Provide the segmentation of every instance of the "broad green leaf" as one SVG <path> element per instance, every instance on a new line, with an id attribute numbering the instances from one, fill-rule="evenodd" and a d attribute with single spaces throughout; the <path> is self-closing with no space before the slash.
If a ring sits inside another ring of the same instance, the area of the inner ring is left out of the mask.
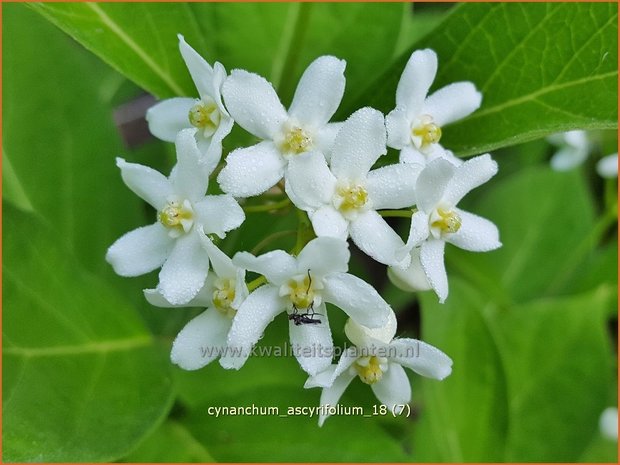
<path id="1" fill-rule="evenodd" d="M 4 149 L 2 152 L 2 198 L 25 211 L 32 211 L 33 209 L 32 205 L 26 194 L 22 185 L 18 178 L 8 157 Z"/>
<path id="2" fill-rule="evenodd" d="M 595 245 L 591 237 L 591 231 L 594 225 L 594 206 L 580 171 L 564 172 L 555 172 L 546 166 L 535 166 L 517 173 L 491 187 L 485 186 L 484 194 L 472 210 L 477 214 L 491 220 L 498 226 L 503 247 L 495 251 L 484 253 L 471 253 L 449 246 L 447 252 L 447 267 L 449 272 L 453 270 L 482 286 L 496 297 L 503 295 L 504 301 L 526 301 L 531 298 L 560 293 L 564 287 L 558 287 L 564 276 L 572 276 Z"/>
<path id="3" fill-rule="evenodd" d="M 200 48 L 205 48 L 206 42 L 211 35 L 208 31 L 202 31 L 200 23 L 191 6 L 186 3 L 169 4 L 127 3 L 74 3 L 35 3 L 30 6 L 43 15 L 119 71 L 143 87 L 159 97 L 170 97 L 176 95 L 195 95 L 195 90 L 178 50 L 177 34 L 184 34 L 187 41 Z"/>
<path id="4" fill-rule="evenodd" d="M 239 67 L 264 75 L 279 88 L 285 102 L 290 99 L 303 69 L 314 59 L 323 54 L 333 54 L 350 62 L 347 72 L 348 88 L 345 100 L 351 100 L 379 73 L 386 56 L 392 55 L 399 33 L 404 5 L 295 3 L 287 4 L 217 4 L 213 3 L 199 4 L 122 4 L 98 3 L 76 4 L 42 4 L 32 5 L 39 12 L 111 65 L 147 90 L 161 98 L 176 95 L 194 95 L 195 91 L 178 52 L 176 34 L 180 33 L 209 61 L 220 61 L 229 69 Z"/>
<path id="5" fill-rule="evenodd" d="M 460 6 L 436 29 L 416 45 L 413 49 L 433 48 L 439 56 L 439 71 L 432 90 L 457 81 L 472 81 L 483 94 L 482 107 L 469 118 L 445 128 L 441 144 L 461 155 L 475 154 L 541 137 L 550 133 L 577 128 L 617 128 L 617 80 L 618 74 L 617 3 L 468 3 Z M 395 88 L 411 52 L 407 52 L 372 86 L 358 104 L 370 104 L 384 111 L 390 111 L 394 105 Z"/>
<path id="6" fill-rule="evenodd" d="M 107 247 L 122 234 L 147 222 L 143 202 L 124 186 L 114 160 L 116 156 L 128 156 L 113 123 L 110 97 L 124 79 L 88 53 L 75 46 L 65 35 L 22 5 L 12 4 L 3 6 L 4 67 L 3 78 L 3 150 L 13 171 L 32 207 L 56 229 L 62 239 L 75 253 L 83 265 L 90 270 L 112 276 L 111 269 L 104 259 Z M 46 44 L 42 54 L 41 44 Z"/>
<path id="7" fill-rule="evenodd" d="M 45 223 L 6 204 L 3 212 L 3 460 L 17 462 L 110 461 L 121 457 L 136 445 L 166 415 L 171 402 L 172 384 L 167 361 L 133 309 L 120 297 L 97 278 L 83 270 Z"/>
<path id="8" fill-rule="evenodd" d="M 213 458 L 205 448 L 183 425 L 176 421 L 172 420 L 168 420 L 163 424 L 148 437 L 133 451 L 130 454 L 123 458 L 122 462 L 137 463 L 159 463 L 163 462 L 174 463 L 205 463 L 214 462 Z"/>
<path id="9" fill-rule="evenodd" d="M 425 413 L 413 439 L 413 447 L 418 459 L 426 461 L 448 461 L 569 462 L 578 460 L 598 432 L 598 417 L 604 408 L 612 373 L 610 342 L 606 333 L 604 309 L 612 295 L 609 287 L 602 287 L 593 293 L 571 297 L 543 300 L 507 308 L 498 307 L 485 293 L 465 285 L 455 278 L 451 282 L 451 296 L 444 305 L 439 305 L 435 297 L 427 294 L 423 299 L 423 338 L 445 351 L 454 359 L 454 372 L 440 384 L 425 380 L 422 409 Z"/>
<path id="10" fill-rule="evenodd" d="M 461 285 L 458 280 L 451 279 L 450 296 L 444 305 L 439 305 L 434 294 L 426 293 L 422 295 L 422 336 L 424 341 L 434 345 L 451 357 L 454 363 L 452 375 L 441 381 L 422 379 L 423 396 L 419 408 L 421 412 L 420 423 L 415 427 L 412 444 L 415 460 L 425 462 L 498 462 L 502 460 L 508 424 L 506 377 L 498 349 L 498 343 L 482 312 L 483 307 L 495 305 L 485 296 Z"/>

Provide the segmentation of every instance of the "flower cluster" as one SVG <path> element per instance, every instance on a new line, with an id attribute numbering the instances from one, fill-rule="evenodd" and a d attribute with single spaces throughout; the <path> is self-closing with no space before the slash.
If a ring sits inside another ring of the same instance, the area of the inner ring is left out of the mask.
<path id="1" fill-rule="evenodd" d="M 379 401 L 391 407 L 409 402 L 411 391 L 403 366 L 431 378 L 442 379 L 450 374 L 452 362 L 446 354 L 419 340 L 396 338 L 396 318 L 390 306 L 370 284 L 348 272 L 350 254 L 347 238 L 374 260 L 388 266 L 388 274 L 395 284 L 406 290 L 434 290 L 442 303 L 448 297 L 448 282 L 443 256 L 446 242 L 471 251 L 490 251 L 500 246 L 497 228 L 489 221 L 456 207 L 467 193 L 496 174 L 498 165 L 486 154 L 463 162 L 440 144 L 442 127 L 477 110 L 482 97 L 471 82 L 453 83 L 427 96 L 437 70 L 437 56 L 431 49 L 413 52 L 397 86 L 396 108 L 386 116 L 371 107 L 361 108 L 343 122 L 331 122 L 345 92 L 345 61 L 331 56 L 318 57 L 303 73 L 290 107 L 286 110 L 269 81 L 245 70 L 233 70 L 229 75 L 221 63 L 211 66 L 179 36 L 180 51 L 197 89 L 198 98 L 174 98 L 160 102 L 146 113 L 150 129 L 157 138 L 176 143 L 177 162 L 168 178 L 149 167 L 116 160 L 126 185 L 157 210 L 155 223 L 127 233 L 110 246 L 106 258 L 120 276 L 136 276 L 161 268 L 157 287 L 143 291 L 150 304 L 163 307 L 202 307 L 207 309 L 184 326 L 174 342 L 170 359 L 183 369 L 196 370 L 219 358 L 222 368 L 241 369 L 269 323 L 283 312 L 289 322 L 290 342 L 294 351 L 301 367 L 309 376 L 305 387 L 322 387 L 321 404 L 335 403 L 355 376 L 371 386 Z M 296 247 L 290 252 L 275 250 L 257 256 L 240 250 L 231 259 L 213 242 L 245 222 L 244 200 L 275 189 L 285 193 L 311 231 L 300 229 Z M 345 331 L 353 345 L 332 365 L 333 344 L 326 303 L 344 311 L 349 318 Z M 253 146 L 234 149 L 222 160 L 222 142 L 235 123 L 260 140 Z M 383 218 L 396 210 L 412 219 L 408 239 L 404 240 Z M 401 151 L 399 162 L 372 169 L 387 152 L 388 146 Z M 210 179 L 220 166 L 217 182 L 224 195 L 207 195 Z M 247 272 L 259 274 L 257 278 L 246 283 Z"/>

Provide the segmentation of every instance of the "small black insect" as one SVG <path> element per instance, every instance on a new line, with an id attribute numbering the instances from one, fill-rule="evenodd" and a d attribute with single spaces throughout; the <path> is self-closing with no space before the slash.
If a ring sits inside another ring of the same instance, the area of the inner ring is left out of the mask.
<path id="1" fill-rule="evenodd" d="M 320 324 L 321 320 L 313 317 L 316 315 L 321 315 L 320 313 L 316 313 L 313 308 L 314 302 L 312 302 L 309 307 L 307 307 L 305 313 L 299 313 L 299 309 L 293 304 L 293 313 L 289 314 L 288 317 L 289 320 L 294 322 L 294 324 L 298 326 L 304 324 Z M 310 273 L 310 270 L 308 270 L 308 274 L 309 282 L 308 286 L 307 293 L 310 291 L 312 280 Z"/>
<path id="2" fill-rule="evenodd" d="M 297 307 L 293 304 L 293 313 L 288 315 L 288 319 L 293 321 L 295 325 L 299 326 L 303 324 L 320 324 L 321 320 L 313 317 L 316 315 L 321 315 L 320 313 L 316 313 L 313 308 L 312 304 L 306 309 L 306 313 L 298 313 Z M 308 310 L 312 310 L 311 314 Z"/>

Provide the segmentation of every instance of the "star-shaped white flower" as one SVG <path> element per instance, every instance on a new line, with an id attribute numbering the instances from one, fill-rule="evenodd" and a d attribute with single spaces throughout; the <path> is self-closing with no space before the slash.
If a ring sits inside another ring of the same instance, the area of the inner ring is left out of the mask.
<path id="1" fill-rule="evenodd" d="M 343 96 L 345 84 L 344 71 L 346 62 L 331 56 L 321 56 L 308 66 L 299 83 L 288 113 L 284 108 L 270 83 L 258 75 L 242 70 L 233 70 L 223 87 L 224 100 L 230 113 L 239 125 L 263 141 L 251 147 L 238 149 L 228 155 L 225 167 L 217 178 L 223 191 L 238 197 L 248 197 L 261 194 L 280 181 L 285 174 L 288 161 L 307 151 L 317 150 L 328 156 L 333 139 L 339 127 L 338 123 L 327 124 L 338 107 Z"/>
<path id="2" fill-rule="evenodd" d="M 400 150 L 400 161 L 404 162 L 425 164 L 436 158 L 445 158 L 456 164 L 460 164 L 460 160 L 444 149 L 439 143 L 443 126 L 463 118 L 480 107 L 482 97 L 472 82 L 457 82 L 444 87 L 426 97 L 437 72 L 437 54 L 432 50 L 426 49 L 413 52 L 401 76 L 396 93 L 396 108 L 387 115 L 386 120 L 389 146 Z"/>
<path id="3" fill-rule="evenodd" d="M 171 354 L 171 361 L 186 370 L 195 370 L 200 369 L 219 357 L 226 349 L 226 343 L 228 334 L 232 325 L 232 321 L 237 311 L 249 293 L 245 280 L 245 270 L 234 265 L 231 259 L 215 246 L 209 238 L 203 232 L 200 236 L 205 250 L 210 259 L 212 270 L 208 275 L 205 284 L 198 294 L 188 303 L 181 305 L 170 304 L 157 289 L 148 289 L 144 291 L 146 299 L 153 305 L 161 307 L 206 307 L 205 311 L 191 320 L 180 332 L 173 343 Z"/>
<path id="4" fill-rule="evenodd" d="M 160 139 L 170 142 L 174 142 L 179 131 L 188 128 L 196 128 L 196 141 L 202 155 L 200 160 L 204 166 L 204 170 L 210 173 L 220 161 L 222 150 L 222 140 L 230 133 L 234 122 L 223 105 L 221 95 L 221 87 L 227 76 L 225 68 L 217 61 L 212 68 L 191 46 L 186 43 L 182 35 L 179 35 L 179 49 L 199 94 L 199 99 L 179 97 L 165 100 L 150 108 L 147 112 L 146 117 L 151 133 Z"/>
<path id="5" fill-rule="evenodd" d="M 403 250 L 404 242 L 375 210 L 381 209 L 411 207 L 415 202 L 415 181 L 422 167 L 415 164 L 397 164 L 370 171 L 372 166 L 380 156 L 386 153 L 384 117 L 381 113 L 371 108 L 363 108 L 354 113 L 343 125 L 335 139 L 329 168 L 325 159 L 318 151 L 300 155 L 290 161 L 287 182 L 287 193 L 297 207 L 308 212 L 312 225 L 317 236 L 331 236 L 346 240 L 349 235 L 360 249 L 376 260 L 384 264 L 407 266 L 408 254 Z"/>
<path id="6" fill-rule="evenodd" d="M 457 203 L 471 190 L 487 181 L 497 173 L 497 166 L 488 153 L 471 159 L 456 167 L 445 159 L 437 159 L 429 163 L 420 174 L 416 183 L 417 206 L 419 210 L 413 214 L 407 247 L 413 252 L 410 266 L 406 269 L 393 268 L 390 273 L 400 281 L 406 283 L 412 288 L 419 287 L 420 267 L 442 303 L 448 296 L 448 282 L 444 262 L 444 249 L 446 241 L 465 250 L 481 252 L 493 250 L 501 246 L 498 229 L 492 222 L 456 207 Z M 419 252 L 419 261 L 415 255 Z"/>
<path id="7" fill-rule="evenodd" d="M 403 366 L 421 375 L 440 380 L 451 374 L 452 361 L 448 356 L 436 348 L 419 340 L 405 338 L 393 339 L 396 332 L 396 319 L 392 312 L 387 326 L 376 330 L 371 330 L 349 319 L 344 329 L 347 336 L 357 347 L 351 347 L 344 352 L 336 365 L 332 365 L 323 371 L 307 379 L 304 388 L 323 387 L 320 400 L 320 406 L 335 406 L 348 386 L 355 377 L 359 377 L 362 382 L 369 384 L 377 399 L 390 410 L 411 402 L 411 387 Z M 328 416 L 325 411 L 320 413 L 318 426 L 322 426 Z"/>
<path id="8" fill-rule="evenodd" d="M 567 171 L 583 163 L 587 158 L 593 146 L 588 139 L 586 132 L 581 130 L 574 130 L 566 132 L 554 134 L 546 139 L 551 143 L 559 147 L 559 149 L 552 157 L 550 161 L 552 169 L 559 171 Z"/>
<path id="9" fill-rule="evenodd" d="M 245 252 L 240 252 L 233 257 L 233 262 L 242 268 L 262 274 L 268 282 L 252 292 L 239 308 L 228 337 L 229 352 L 219 362 L 225 368 L 241 369 L 249 355 L 253 346 L 260 338 L 268 324 L 280 313 L 285 312 L 289 315 L 289 329 L 292 348 L 302 368 L 309 374 L 315 374 L 330 365 L 333 353 L 333 345 L 325 302 L 331 303 L 340 308 L 353 319 L 370 327 L 378 327 L 385 324 L 391 311 L 390 307 L 372 286 L 347 272 L 350 255 L 346 242 L 335 238 L 324 237 L 311 240 L 296 258 L 281 250 L 272 251 L 257 257 Z"/>
<path id="10" fill-rule="evenodd" d="M 209 259 L 201 245 L 199 227 L 206 233 L 224 237 L 227 231 L 237 228 L 245 219 L 244 212 L 231 195 L 205 195 L 208 185 L 208 174 L 201 169 L 200 154 L 194 137 L 195 128 L 180 131 L 176 139 L 177 163 L 168 178 L 157 171 L 143 165 L 128 163 L 120 158 L 116 159 L 125 185 L 157 210 L 157 220 L 154 224 L 136 229 L 122 236 L 108 250 L 106 259 L 118 274 L 124 276 L 139 276 L 161 267 L 158 287 L 165 299 L 174 304 L 184 304 L 194 298 L 203 285 L 208 272 Z"/>

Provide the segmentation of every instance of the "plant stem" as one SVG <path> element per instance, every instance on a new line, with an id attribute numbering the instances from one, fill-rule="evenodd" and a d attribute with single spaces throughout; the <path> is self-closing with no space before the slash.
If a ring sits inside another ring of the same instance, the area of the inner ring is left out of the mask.
<path id="1" fill-rule="evenodd" d="M 383 217 L 392 217 L 411 218 L 414 211 L 410 210 L 382 210 L 377 212 Z"/>
<path id="2" fill-rule="evenodd" d="M 267 281 L 266 277 L 262 276 L 260 276 L 247 284 L 248 290 L 250 292 L 251 292 L 263 284 L 267 282 Z"/>
<path id="3" fill-rule="evenodd" d="M 260 205 L 246 206 L 242 208 L 246 213 L 267 212 L 284 208 L 290 205 L 290 199 L 286 198 L 278 202 L 268 203 Z"/>
<path id="4" fill-rule="evenodd" d="M 263 249 L 267 245 L 273 241 L 286 236 L 295 234 L 298 232 L 295 230 L 284 230 L 286 231 L 281 231 L 273 233 L 265 238 L 261 241 L 252 249 L 251 253 L 255 255 Z"/>

